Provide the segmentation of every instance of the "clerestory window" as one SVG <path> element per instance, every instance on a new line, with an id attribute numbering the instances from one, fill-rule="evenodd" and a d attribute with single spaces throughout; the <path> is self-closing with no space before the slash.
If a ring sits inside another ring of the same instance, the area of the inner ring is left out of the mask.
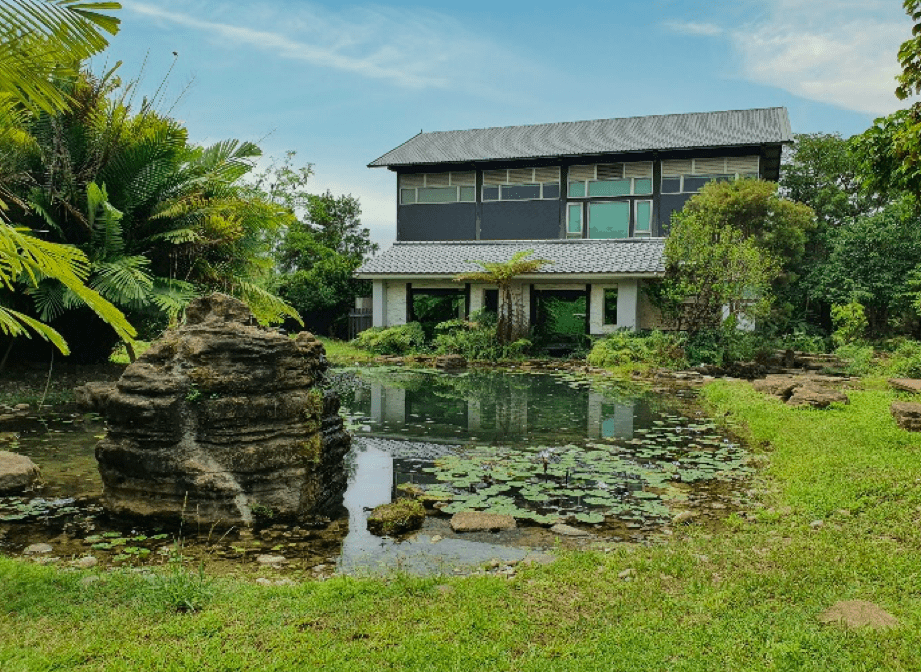
<path id="1" fill-rule="evenodd" d="M 417 204 L 430 204 L 468 202 L 475 202 L 476 176 L 475 170 L 461 172 L 423 173 L 401 175 L 399 179 L 400 187 L 400 201 L 402 205 Z"/>
<path id="2" fill-rule="evenodd" d="M 757 179 L 759 175 L 759 157 L 756 155 L 743 157 L 723 157 L 699 159 L 683 159 L 663 160 L 662 165 L 662 176 L 661 189 L 663 194 L 696 193 L 709 181 L 728 181 L 744 177 Z"/>
<path id="3" fill-rule="evenodd" d="M 541 167 L 539 168 L 526 168 L 489 170 L 483 171 L 482 201 L 500 201 L 541 200 L 560 199 L 560 167 Z"/>

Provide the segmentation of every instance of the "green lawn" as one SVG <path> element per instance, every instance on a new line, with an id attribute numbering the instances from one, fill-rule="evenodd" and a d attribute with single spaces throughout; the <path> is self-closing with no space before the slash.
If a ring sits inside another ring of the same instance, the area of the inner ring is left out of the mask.
<path id="1" fill-rule="evenodd" d="M 703 398 L 767 459 L 768 465 L 756 484 L 764 506 L 756 516 L 732 518 L 722 533 L 709 535 L 692 527 L 682 529 L 669 544 L 652 548 L 621 548 L 611 552 L 565 552 L 555 565 L 520 570 L 516 578 L 416 579 L 397 575 L 385 580 L 340 578 L 288 587 L 263 587 L 242 580 L 222 579 L 213 584 L 214 594 L 198 613 L 177 613 L 161 600 L 165 593 L 135 575 L 112 574 L 85 586 L 86 575 L 0 558 L 0 670 L 248 669 L 413 670 L 921 670 L 921 437 L 897 430 L 887 411 L 894 394 L 882 388 L 852 392 L 850 406 L 820 411 L 791 409 L 753 393 L 745 383 L 716 382 L 704 389 Z M 889 632 L 851 631 L 818 622 L 817 614 L 842 598 L 874 601 L 899 619 L 902 627 Z M 618 577 L 627 568 L 635 570 L 630 582 Z"/>

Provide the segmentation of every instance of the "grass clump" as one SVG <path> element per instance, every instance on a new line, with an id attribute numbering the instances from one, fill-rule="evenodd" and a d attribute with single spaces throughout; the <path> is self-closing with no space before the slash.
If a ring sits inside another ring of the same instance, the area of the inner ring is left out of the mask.
<path id="1" fill-rule="evenodd" d="M 182 613 L 191 613 L 198 612 L 208 604 L 214 596 L 214 580 L 205 573 L 203 561 L 199 563 L 197 569 L 190 569 L 187 565 L 187 559 L 183 552 L 183 544 L 181 540 L 177 540 L 170 554 L 166 570 L 152 574 L 150 578 L 149 593 L 151 601 L 167 610 Z"/>

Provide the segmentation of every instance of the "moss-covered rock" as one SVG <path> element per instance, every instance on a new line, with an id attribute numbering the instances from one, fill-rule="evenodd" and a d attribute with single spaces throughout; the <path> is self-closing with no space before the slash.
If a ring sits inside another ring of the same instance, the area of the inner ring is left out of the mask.
<path id="1" fill-rule="evenodd" d="M 425 508 L 418 500 L 404 498 L 376 507 L 369 516 L 367 523 L 367 527 L 373 534 L 393 536 L 419 529 L 425 520 Z"/>

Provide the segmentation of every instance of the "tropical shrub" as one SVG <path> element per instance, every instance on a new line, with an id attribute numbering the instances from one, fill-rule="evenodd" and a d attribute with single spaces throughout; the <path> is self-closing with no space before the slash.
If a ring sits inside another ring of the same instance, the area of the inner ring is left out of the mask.
<path id="1" fill-rule="evenodd" d="M 380 327 L 368 329 L 360 333 L 351 343 L 357 347 L 379 355 L 404 355 L 419 351 L 425 346 L 425 336 L 421 325 L 415 322 L 407 324 L 384 328 Z"/>
<path id="2" fill-rule="evenodd" d="M 851 301 L 850 303 L 833 305 L 831 311 L 832 320 L 835 327 L 832 339 L 839 346 L 852 344 L 862 340 L 868 327 L 868 323 L 864 308 L 859 302 Z"/>
<path id="3" fill-rule="evenodd" d="M 642 364 L 654 366 L 666 366 L 680 368 L 687 364 L 683 344 L 683 337 L 677 334 L 654 331 L 644 334 L 621 330 L 595 342 L 587 358 L 589 365 L 600 367 L 612 367 Z"/>
<path id="4" fill-rule="evenodd" d="M 523 338 L 504 344 L 500 342 L 497 336 L 496 314 L 484 311 L 471 316 L 471 320 L 450 320 L 436 325 L 436 335 L 432 345 L 437 354 L 458 354 L 470 359 L 493 361 L 519 358 L 525 355 L 531 346 L 531 342 Z"/>

